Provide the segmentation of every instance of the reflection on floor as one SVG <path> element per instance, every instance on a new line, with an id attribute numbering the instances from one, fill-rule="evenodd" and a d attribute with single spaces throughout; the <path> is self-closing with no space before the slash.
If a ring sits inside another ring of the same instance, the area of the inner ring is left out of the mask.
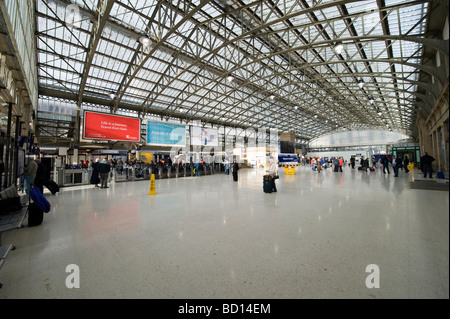
<path id="1" fill-rule="evenodd" d="M 209 176 L 156 180 L 157 195 L 148 195 L 150 181 L 111 183 L 108 189 L 97 189 L 92 186 L 62 189 L 57 195 L 45 194 L 53 207 L 40 226 L 13 230 L 3 233 L 3 243 L 13 243 L 18 248 L 11 252 L 0 272 L 1 298 L 295 298 L 449 298 L 449 192 L 409 189 L 409 182 L 423 178 L 415 171 L 395 177 L 380 171 L 364 172 L 347 168 L 341 174 L 326 170 L 319 174 L 308 167 L 297 167 L 295 175 L 284 175 L 282 168 L 277 183 L 278 193 L 263 193 L 263 169 L 240 169 L 238 182 L 233 182 L 231 175 L 218 174 Z M 77 284 L 79 277 L 79 288 L 67 288 Z M 380 288 L 367 288 L 378 284 Z"/>

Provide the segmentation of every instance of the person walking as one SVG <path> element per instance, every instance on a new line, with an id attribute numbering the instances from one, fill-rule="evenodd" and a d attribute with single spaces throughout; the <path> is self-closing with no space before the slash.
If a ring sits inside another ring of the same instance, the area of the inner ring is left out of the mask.
<path id="1" fill-rule="evenodd" d="M 225 171 L 225 175 L 229 175 L 230 168 L 230 164 L 228 160 L 226 159 L 224 163 Z"/>
<path id="2" fill-rule="evenodd" d="M 98 188 L 99 186 L 98 184 L 100 183 L 99 172 L 99 167 L 100 163 L 98 157 L 93 164 L 92 162 L 92 174 L 90 180 L 90 184 L 95 184 L 95 187 Z"/>
<path id="3" fill-rule="evenodd" d="M 319 173 L 321 172 L 322 168 L 322 162 L 321 158 L 318 158 L 316 165 L 317 171 Z"/>
<path id="4" fill-rule="evenodd" d="M 367 172 L 366 161 L 364 157 L 365 156 L 361 156 L 360 161 L 360 165 L 362 169 L 361 170 L 365 172 Z"/>
<path id="5" fill-rule="evenodd" d="M 383 173 L 386 174 L 386 168 L 389 175 L 390 174 L 389 167 L 389 161 L 387 155 L 384 155 L 383 160 L 382 158 L 383 169 Z"/>
<path id="6" fill-rule="evenodd" d="M 100 177 L 101 187 L 99 188 L 108 188 L 107 183 L 108 185 L 108 175 L 110 171 L 110 165 L 106 159 L 103 159 L 99 164 L 98 173 L 99 171 Z"/>
<path id="7" fill-rule="evenodd" d="M 34 159 L 29 159 L 29 160 L 24 172 L 24 178 L 25 194 L 30 195 L 31 188 L 34 184 L 34 180 L 36 176 L 38 165 Z"/>
<path id="8" fill-rule="evenodd" d="M 432 175 L 433 171 L 432 166 L 432 162 L 435 161 L 434 157 L 430 156 L 427 152 L 425 152 L 421 159 L 421 163 L 425 179 L 427 176 L 427 171 L 429 174 L 429 178 L 433 179 Z"/>
<path id="9" fill-rule="evenodd" d="M 236 183 L 238 180 L 238 174 L 239 166 L 235 158 L 233 162 L 232 173 L 233 175 L 233 179 Z"/>

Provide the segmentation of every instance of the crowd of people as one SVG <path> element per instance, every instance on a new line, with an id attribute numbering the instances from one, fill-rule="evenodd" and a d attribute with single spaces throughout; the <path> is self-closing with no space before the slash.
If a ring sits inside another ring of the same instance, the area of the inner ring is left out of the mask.
<path id="1" fill-rule="evenodd" d="M 385 155 L 377 161 L 375 157 L 376 156 L 368 157 L 361 156 L 359 160 L 359 165 L 358 169 L 364 172 L 371 171 L 375 171 L 375 169 L 382 169 L 384 174 L 390 174 L 390 168 L 392 168 L 395 177 L 398 177 L 401 170 L 408 174 L 409 168 L 410 160 L 407 154 L 403 155 L 404 156 Z M 306 166 L 310 165 L 313 171 L 316 171 L 320 174 L 323 169 L 333 168 L 334 172 L 343 172 L 343 168 L 347 166 L 347 165 L 353 169 L 357 169 L 357 159 L 353 156 L 352 156 L 349 163 L 341 157 L 321 158 L 323 157 L 304 157 L 301 163 Z M 435 159 L 425 153 L 420 162 L 423 163 L 422 171 L 425 178 L 427 171 L 431 179 L 432 177 L 431 162 Z"/>
<path id="2" fill-rule="evenodd" d="M 89 182 L 97 188 L 108 188 L 108 180 L 112 171 L 116 170 L 120 175 L 126 167 L 133 167 L 143 169 L 151 169 L 152 172 L 158 172 L 161 167 L 166 174 L 169 168 L 179 167 L 186 170 L 192 168 L 195 176 L 200 176 L 203 169 L 206 164 L 202 158 L 194 163 L 192 161 L 185 163 L 179 159 L 175 163 L 169 158 L 162 158 L 157 162 L 153 161 L 148 163 L 135 159 L 129 160 L 124 162 L 122 159 L 101 159 L 97 158 L 94 162 L 90 164 L 89 160 L 80 160 L 78 164 L 70 167 L 83 169 L 92 168 L 92 174 Z M 377 162 L 374 156 L 365 158 L 362 156 L 359 162 L 360 166 L 358 169 L 364 172 L 382 169 L 383 174 L 391 174 L 390 168 L 392 168 L 395 177 L 399 177 L 399 172 L 403 170 L 405 173 L 409 173 L 410 158 L 406 155 L 397 157 L 393 156 L 383 155 Z M 45 165 L 43 165 L 39 159 L 29 160 L 24 170 L 24 184 L 25 192 L 28 196 L 32 186 L 37 186 L 43 193 L 44 181 L 47 174 Z M 347 166 L 347 161 L 340 157 L 333 157 L 329 159 L 325 159 L 320 157 L 303 157 L 301 163 L 306 166 L 311 166 L 313 170 L 319 174 L 325 169 L 333 167 L 335 172 L 343 172 L 343 167 Z M 426 152 L 420 159 L 420 169 L 425 177 L 433 178 L 433 171 L 432 164 L 435 159 Z M 232 173 L 234 181 L 238 181 L 238 176 L 239 166 L 234 158 L 232 165 L 227 159 L 223 163 L 226 175 Z M 277 165 L 275 159 L 271 157 L 268 163 L 268 168 L 267 173 L 272 176 L 277 176 Z M 356 166 L 356 159 L 352 156 L 348 165 L 354 170 Z M 272 191 L 276 193 L 275 177 L 273 181 Z M 1 173 L 3 173 L 3 164 L 2 169 Z"/>

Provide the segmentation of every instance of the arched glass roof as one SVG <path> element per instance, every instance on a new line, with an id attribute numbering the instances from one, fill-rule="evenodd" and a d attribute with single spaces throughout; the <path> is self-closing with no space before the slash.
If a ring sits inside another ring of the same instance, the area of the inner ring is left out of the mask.
<path id="1" fill-rule="evenodd" d="M 377 0 L 355 1 L 321 0 L 247 1 L 224 0 L 206 1 L 162 1 L 146 0 L 132 1 L 48 0 L 36 0 L 36 36 L 40 95 L 74 101 L 79 109 L 84 102 L 107 106 L 111 111 L 130 110 L 143 118 L 148 114 L 155 114 L 165 118 L 179 118 L 186 123 L 197 120 L 214 125 L 258 129 L 273 128 L 283 132 L 294 132 L 298 139 L 306 141 L 343 128 L 353 130 L 388 129 L 412 136 L 418 109 L 416 96 L 422 85 L 420 74 L 432 72 L 422 67 L 425 48 L 431 46 L 448 55 L 447 51 L 427 40 L 427 25 L 431 10 L 431 1 L 415 0 Z M 227 79 L 230 74 L 235 78 L 231 81 Z M 343 45 L 337 52 L 336 45 Z"/>

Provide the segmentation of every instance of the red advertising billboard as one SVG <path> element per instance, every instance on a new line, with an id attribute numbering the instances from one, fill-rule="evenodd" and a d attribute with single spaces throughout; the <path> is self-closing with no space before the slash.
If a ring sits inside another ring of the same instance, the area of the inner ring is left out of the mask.
<path id="1" fill-rule="evenodd" d="M 106 140 L 130 141 L 140 142 L 140 126 L 141 120 L 137 118 L 134 118 L 109 114 L 84 111 L 83 139 Z"/>

